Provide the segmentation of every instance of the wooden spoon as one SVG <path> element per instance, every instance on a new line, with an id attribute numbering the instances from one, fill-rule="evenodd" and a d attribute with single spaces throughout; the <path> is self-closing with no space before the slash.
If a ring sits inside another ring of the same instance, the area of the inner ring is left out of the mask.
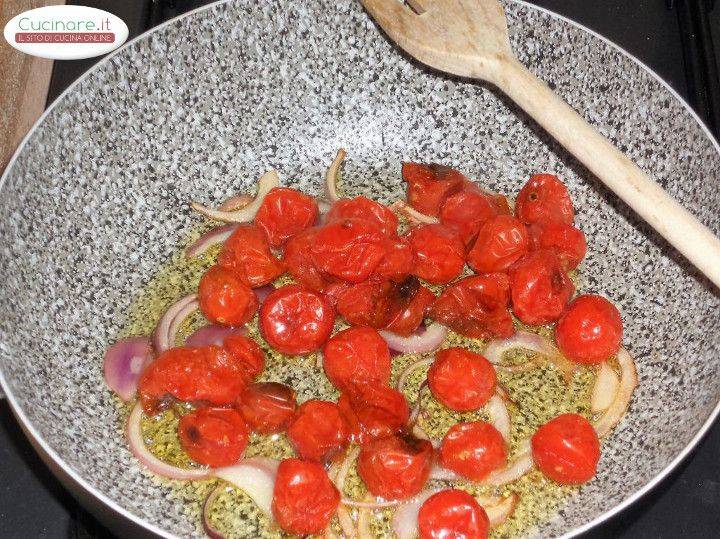
<path id="1" fill-rule="evenodd" d="M 518 62 L 511 50 L 504 10 L 497 0 L 407 0 L 412 9 L 395 0 L 361 0 L 366 9 L 389 36 L 403 49 L 422 63 L 451 74 L 485 80 L 495 84 L 623 200 L 713 282 L 720 288 L 720 240 L 567 104 L 552 92 L 549 87 Z"/>

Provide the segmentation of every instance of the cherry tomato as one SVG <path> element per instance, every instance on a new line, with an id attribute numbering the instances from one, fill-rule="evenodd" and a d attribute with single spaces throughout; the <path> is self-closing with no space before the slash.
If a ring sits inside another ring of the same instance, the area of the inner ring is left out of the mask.
<path id="1" fill-rule="evenodd" d="M 574 292 L 574 285 L 563 269 L 556 255 L 549 250 L 539 250 L 531 253 L 512 268 L 509 272 L 512 303 L 515 314 L 524 323 L 530 325 L 540 325 L 553 322 L 559 318 L 569 300 Z"/>
<path id="2" fill-rule="evenodd" d="M 530 247 L 530 240 L 525 226 L 519 220 L 507 215 L 498 215 L 485 223 L 479 230 L 475 243 L 468 253 L 467 258 L 468 263 L 477 273 L 488 273 L 504 271 L 527 253 Z"/>
<path id="3" fill-rule="evenodd" d="M 451 195 L 461 190 L 467 180 L 463 174 L 447 166 L 436 164 L 425 164 L 406 162 L 402 164 L 402 177 L 407 183 L 407 199 L 411 206 L 421 213 L 432 216 L 437 216 L 444 201 Z"/>
<path id="4" fill-rule="evenodd" d="M 245 336 L 233 333 L 226 336 L 223 342 L 223 347 L 229 351 L 233 357 L 234 361 L 242 366 L 248 381 L 257 377 L 264 370 L 264 355 L 261 349 L 255 341 Z"/>
<path id="5" fill-rule="evenodd" d="M 491 202 L 496 211 L 498 215 L 512 215 L 513 213 L 510 207 L 507 197 L 501 194 L 487 191 L 485 191 L 485 194 Z"/>
<path id="6" fill-rule="evenodd" d="M 412 228 L 407 236 L 416 254 L 417 261 L 414 273 L 420 278 L 434 284 L 445 284 L 458 277 L 464 267 L 465 259 L 465 247 L 457 231 L 440 224 L 429 224 Z"/>
<path id="7" fill-rule="evenodd" d="M 328 401 L 310 400 L 304 403 L 297 409 L 288 429 L 287 434 L 294 448 L 301 457 L 309 460 L 326 461 L 330 460 L 347 446 L 349 435 L 349 429 L 336 404 Z"/>
<path id="8" fill-rule="evenodd" d="M 316 267 L 329 276 L 349 282 L 356 283 L 366 280 L 378 266 L 386 254 L 389 246 L 387 238 L 378 226 L 372 222 L 356 218 L 346 218 L 331 222 L 320 228 L 310 249 L 311 257 Z"/>
<path id="9" fill-rule="evenodd" d="M 342 282 L 334 282 L 326 285 L 321 291 L 334 309 L 336 307 L 339 300 L 339 297 L 343 295 L 347 289 L 354 285 L 348 283 Z"/>
<path id="10" fill-rule="evenodd" d="M 415 267 L 416 259 L 415 254 L 409 242 L 405 239 L 401 238 L 389 244 L 387 252 L 374 271 L 372 277 L 381 280 L 390 280 L 394 282 L 401 282 L 408 277 Z"/>
<path id="11" fill-rule="evenodd" d="M 530 230 L 533 244 L 535 249 L 547 249 L 553 251 L 558 257 L 564 269 L 569 270 L 575 269 L 580 263 L 586 255 L 587 248 L 585 236 L 581 231 L 571 225 L 560 223 L 550 223 L 544 226 L 538 225 L 532 225 Z"/>
<path id="12" fill-rule="evenodd" d="M 200 464 L 212 467 L 224 467 L 237 463 L 248 444 L 248 429 L 239 413 L 232 409 L 203 407 L 182 416 L 178 425 L 178 434 L 181 445 L 190 458 Z"/>
<path id="13" fill-rule="evenodd" d="M 435 360 L 429 369 L 427 378 L 429 387 L 434 397 L 448 408 L 458 411 L 468 411 L 477 410 L 484 406 L 492 396 L 495 390 L 497 379 L 494 367 L 484 356 L 458 347 L 439 350 L 435 355 Z"/>
<path id="14" fill-rule="evenodd" d="M 356 218 L 370 221 L 379 227 L 382 233 L 390 237 L 395 237 L 397 233 L 398 220 L 395 214 L 387 207 L 379 203 L 362 196 L 351 199 L 341 199 L 335 202 L 326 216 L 326 222 L 348 218 Z"/>
<path id="15" fill-rule="evenodd" d="M 324 277 L 313 261 L 310 250 L 315 241 L 319 228 L 310 228 L 301 232 L 289 239 L 285 245 L 283 256 L 283 263 L 287 269 L 288 273 L 300 284 L 309 289 L 318 292 L 323 291 L 329 281 Z"/>
<path id="16" fill-rule="evenodd" d="M 340 493 L 329 479 L 322 465 L 316 462 L 308 461 L 293 458 L 289 458 L 282 461 L 279 465 L 274 487 L 272 506 L 272 513 L 281 528 L 287 532 L 303 536 L 320 533 L 326 529 L 336 511 L 340 501 Z"/>
<path id="17" fill-rule="evenodd" d="M 434 453 L 432 445 L 429 441 L 416 439 L 408 436 L 393 435 L 371 440 L 362 446 L 359 455 L 357 469 L 359 475 L 371 493 L 376 496 L 380 496 L 386 499 L 405 499 L 417 494 L 422 490 L 428 479 L 434 458 Z"/>
<path id="18" fill-rule="evenodd" d="M 214 323 L 230 326 L 242 326 L 251 320 L 258 308 L 259 302 L 253 290 L 249 287 L 231 271 L 216 265 L 211 267 L 200 280 L 198 294 L 200 308 L 205 318 Z"/>
<path id="19" fill-rule="evenodd" d="M 277 248 L 281 247 L 289 238 L 314 225 L 318 217 L 318 206 L 314 198 L 294 189 L 277 187 L 273 189 L 267 194 L 256 215 L 254 223 L 266 233 L 270 246 Z"/>
<path id="20" fill-rule="evenodd" d="M 593 295 L 582 295 L 573 300 L 558 322 L 556 329 L 556 341 L 562 353 L 573 361 L 585 364 L 598 364 L 616 354 L 620 347 L 622 339 L 623 327 L 621 316 L 617 308 L 609 301 L 601 296 Z"/>
<path id="21" fill-rule="evenodd" d="M 391 296 L 390 311 L 391 315 L 384 328 L 399 335 L 408 336 L 418 329 L 424 318 L 429 312 L 436 298 L 434 294 L 426 287 L 420 284 L 416 277 L 411 276 L 394 288 L 394 292 Z"/>
<path id="22" fill-rule="evenodd" d="M 591 424 L 583 417 L 577 414 L 564 414 L 558 416 L 539 428 L 532 438 L 531 442 L 533 458 L 540 471 L 549 478 L 559 483 L 574 485 L 585 483 L 594 477 L 600 456 L 600 447 L 597 435 Z"/>
<path id="23" fill-rule="evenodd" d="M 465 423 L 457 423 L 451 427 L 443 439 L 440 451 L 440 459 L 444 467 L 474 481 L 480 481 L 493 471 L 504 466 L 507 462 L 507 450 L 506 443 L 501 434 L 490 424 L 483 421 Z"/>
<path id="24" fill-rule="evenodd" d="M 547 224 L 553 222 L 572 224 L 574 219 L 574 210 L 571 198 L 566 187 L 557 176 L 550 174 L 534 174 L 528 181 L 521 190 L 516 200 L 515 207 L 515 214 L 524 224 Z"/>
<path id="25" fill-rule="evenodd" d="M 295 391 L 288 386 L 275 382 L 266 382 L 250 384 L 240 396 L 236 406 L 248 425 L 253 431 L 263 434 L 277 433 L 286 430 L 292 418 L 296 408 L 296 400 Z"/>
<path id="26" fill-rule="evenodd" d="M 275 290 L 268 295 L 260 310 L 259 324 L 263 336 L 272 347 L 282 353 L 289 354 L 306 354 L 319 349 L 330 335 L 334 324 L 334 315 L 332 307 L 324 296 L 306 289 L 299 285 L 286 285 Z"/>
<path id="27" fill-rule="evenodd" d="M 409 408 L 406 398 L 401 392 L 386 386 L 363 384 L 358 384 L 348 393 L 342 393 L 337 406 L 349 427 L 351 438 L 362 444 L 373 438 L 384 437 L 398 432 L 406 426 L 409 418 Z"/>
<path id="28" fill-rule="evenodd" d="M 391 362 L 389 350 L 386 342 L 374 328 L 360 326 L 349 328 L 338 333 L 329 339 L 325 345 L 323 352 L 323 365 L 326 376 L 335 387 L 342 391 L 346 391 L 356 384 L 374 384 L 383 385 L 389 382 L 391 371 Z"/>
<path id="29" fill-rule="evenodd" d="M 439 492 L 427 499 L 420 508 L 418 515 L 418 524 L 420 539 L 487 539 L 490 525 L 488 515 L 472 496 L 466 492 L 458 489 L 448 489 Z"/>
<path id="30" fill-rule="evenodd" d="M 365 281 L 367 282 L 352 285 L 342 292 L 338 297 L 336 308 L 339 313 L 350 325 L 367 326 L 379 329 L 384 327 L 389 321 L 393 290 L 393 284 L 386 281 Z"/>
<path id="31" fill-rule="evenodd" d="M 470 245 L 477 235 L 482 225 L 499 213 L 488 196 L 476 189 L 466 189 L 447 198 L 440 212 L 440 219 L 441 223 L 458 231 L 465 245 Z"/>
<path id="32" fill-rule="evenodd" d="M 510 292 L 508 275 L 502 273 L 493 273 L 467 277 L 447 287 L 435 301 L 430 311 L 430 317 L 447 326 L 457 333 L 470 338 L 485 339 L 495 337 L 510 337 L 514 332 L 513 321 L 508 308 Z"/>
<path id="33" fill-rule="evenodd" d="M 284 273 L 283 265 L 271 252 L 265 232 L 257 226 L 248 224 L 241 224 L 224 244 L 218 256 L 218 264 L 230 270 L 247 285 L 253 288 L 262 286 L 270 283 Z"/>
<path id="34" fill-rule="evenodd" d="M 209 346 L 198 348 L 178 347 L 165 351 L 143 371 L 139 381 L 138 391 L 146 414 L 153 415 L 169 405 L 168 394 L 178 400 L 195 402 L 202 401 L 219 406 L 232 404 L 244 389 L 248 380 L 245 363 L 238 361 L 226 348 L 215 346 Z"/>

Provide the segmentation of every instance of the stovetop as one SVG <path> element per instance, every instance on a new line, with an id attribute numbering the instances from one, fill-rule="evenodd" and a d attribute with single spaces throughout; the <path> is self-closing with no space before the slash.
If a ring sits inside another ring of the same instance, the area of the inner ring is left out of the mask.
<path id="1" fill-rule="evenodd" d="M 536 0 L 530 2 L 561 14 L 586 26 L 620 45 L 653 69 L 696 108 L 701 118 L 713 128 L 719 127 L 720 91 L 717 86 L 717 65 L 712 57 L 707 35 L 715 34 L 715 56 L 720 57 L 720 8 L 712 9 L 714 0 L 605 0 L 598 2 L 583 0 Z M 49 539 L 113 537 L 67 493 L 36 454 L 14 419 L 5 400 L 0 402 L 0 537 L 40 537 Z M 621 514 L 582 537 L 589 538 L 622 537 L 643 538 L 677 537 L 696 538 L 717 536 L 720 528 L 720 426 L 718 422 L 690 456 L 654 490 Z M 129 26 L 131 38 L 165 20 L 210 2 L 206 0 L 129 0 L 122 2 L 111 0 L 82 0 L 78 3 L 107 10 L 122 18 Z M 55 62 L 48 103 L 52 101 L 74 80 L 98 60 Z"/>

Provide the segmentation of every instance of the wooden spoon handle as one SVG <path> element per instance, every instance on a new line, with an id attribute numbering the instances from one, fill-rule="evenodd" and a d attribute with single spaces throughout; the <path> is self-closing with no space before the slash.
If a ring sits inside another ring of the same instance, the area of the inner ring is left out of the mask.
<path id="1" fill-rule="evenodd" d="M 503 58 L 497 65 L 492 81 L 533 118 L 619 197 L 624 201 L 714 283 L 720 288 L 720 240 L 704 225 L 683 207 L 574 110 L 554 93 L 549 87 L 513 58 Z"/>

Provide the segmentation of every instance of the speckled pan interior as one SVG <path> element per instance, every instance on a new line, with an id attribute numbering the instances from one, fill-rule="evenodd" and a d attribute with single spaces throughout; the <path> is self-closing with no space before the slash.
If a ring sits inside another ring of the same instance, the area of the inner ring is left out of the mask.
<path id="1" fill-rule="evenodd" d="M 553 519 L 536 530 L 538 536 L 560 535 L 593 521 L 647 485 L 682 453 L 711 415 L 720 398 L 720 300 L 717 292 L 535 125 L 489 87 L 431 73 L 394 50 L 355 1 L 263 2 L 240 0 L 212 6 L 164 26 L 122 49 L 66 93 L 36 128 L 5 175 L 0 210 L 0 367 L 13 403 L 48 450 L 86 484 L 138 520 L 172 535 L 202 535 L 172 493 L 142 470 L 126 448 L 114 400 L 102 381 L 102 351 L 117 335 L 137 291 L 183 242 L 200 219 L 187 208 L 191 198 L 212 204 L 248 187 L 269 167 L 277 168 L 286 183 L 319 193 L 322 173 L 338 146 L 350 151 L 344 177 L 349 192 L 389 201 L 402 195 L 398 163 L 403 159 L 435 160 L 456 166 L 491 189 L 515 194 L 531 172 L 551 170 L 567 181 L 578 211 L 577 224 L 587 234 L 590 254 L 582 268 L 580 290 L 605 294 L 619 304 L 625 319 L 625 343 L 637 358 L 640 381 L 629 415 L 606 442 L 598 476 Z M 720 232 L 720 158 L 717 148 L 685 106 L 654 76 L 611 45 L 568 22 L 524 4 L 507 1 L 512 45 L 520 58 L 716 232 Z"/>

